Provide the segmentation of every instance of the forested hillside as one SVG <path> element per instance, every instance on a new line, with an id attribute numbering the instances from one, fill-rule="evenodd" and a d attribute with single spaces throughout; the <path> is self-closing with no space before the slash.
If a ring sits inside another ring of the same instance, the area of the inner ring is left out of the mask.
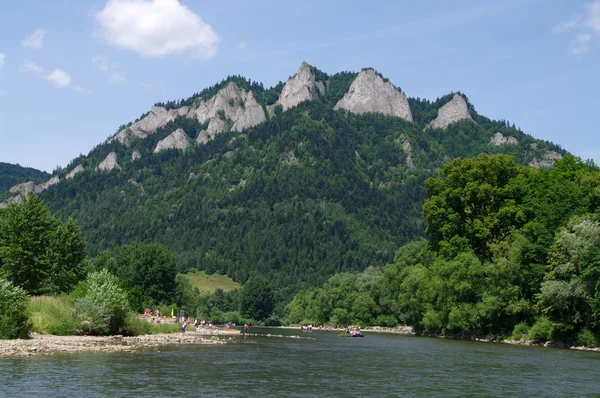
<path id="1" fill-rule="evenodd" d="M 217 111 L 225 126 L 223 131 L 198 144 L 197 138 L 211 128 L 211 122 L 179 115 L 152 133 L 128 137 L 126 141 L 111 139 L 93 149 L 88 155 L 74 159 L 67 168 L 54 174 L 62 181 L 40 194 L 53 213 L 62 219 L 71 217 L 77 220 L 87 240 L 90 254 L 94 256 L 103 250 L 134 242 L 156 242 L 164 244 L 175 253 L 178 267 L 182 272 L 192 268 L 226 274 L 241 283 L 258 274 L 267 276 L 277 288 L 277 299 L 289 299 L 298 289 L 320 285 L 335 273 L 361 271 L 370 266 L 382 266 L 393 261 L 395 251 L 408 241 L 425 235 L 425 222 L 420 211 L 427 196 L 423 181 L 437 174 L 445 163 L 456 157 L 471 157 L 483 153 L 503 153 L 513 155 L 519 164 L 527 164 L 565 153 L 562 149 L 550 143 L 537 140 L 504 121 L 492 121 L 481 115 L 469 104 L 470 119 L 449 124 L 446 128 L 426 128 L 453 94 L 432 101 L 408 98 L 414 122 L 375 113 L 355 113 L 333 108 L 349 89 L 357 74 L 346 72 L 330 76 L 311 67 L 312 78 L 326 83 L 324 92 L 285 111 L 277 99 L 286 89 L 282 83 L 271 89 L 239 77 L 230 78 L 186 100 L 158 104 L 169 110 L 201 104 L 233 81 L 240 90 L 250 89 L 267 116 L 265 121 L 242 131 L 234 131 L 232 120 Z M 186 149 L 157 150 L 157 144 L 178 129 L 183 129 L 191 143 Z M 110 171 L 98 167 L 112 152 L 119 164 Z M 245 109 L 244 99 L 230 100 L 229 106 Z M 83 170 L 67 180 L 64 176 L 80 164 Z M 134 127 L 131 123 L 116 131 Z"/>
<path id="2" fill-rule="evenodd" d="M 39 183 L 46 180 L 50 177 L 49 173 L 28 167 L 23 167 L 18 164 L 13 164 L 0 162 L 0 202 L 3 201 L 10 196 L 9 189 L 15 185 L 21 183 L 28 181 L 32 181 Z"/>

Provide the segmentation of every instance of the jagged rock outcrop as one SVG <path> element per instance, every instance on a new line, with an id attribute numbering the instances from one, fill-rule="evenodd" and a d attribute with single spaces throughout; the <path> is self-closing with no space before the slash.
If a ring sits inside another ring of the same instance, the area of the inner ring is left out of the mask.
<path id="1" fill-rule="evenodd" d="M 110 142 L 117 140 L 122 144 L 127 145 L 134 137 L 145 138 L 150 134 L 154 133 L 158 129 L 165 126 L 169 122 L 180 116 L 188 114 L 189 107 L 184 107 L 168 110 L 166 108 L 158 106 L 153 106 L 149 114 L 144 117 L 130 126 L 122 130 L 109 141 Z"/>
<path id="2" fill-rule="evenodd" d="M 141 155 L 139 151 L 135 150 L 135 152 L 134 150 L 131 157 L 131 161 L 135 161 L 139 159 L 141 159 Z"/>
<path id="3" fill-rule="evenodd" d="M 20 193 L 15 196 L 11 197 L 10 197 L 5 201 L 0 203 L 0 208 L 4 208 L 8 206 L 8 204 L 15 202 L 16 203 L 21 203 L 23 199 L 23 197 Z"/>
<path id="4" fill-rule="evenodd" d="M 315 75 L 308 64 L 304 61 L 303 61 L 295 75 L 289 79 L 287 81 L 276 103 L 282 105 L 284 111 L 297 106 L 299 103 L 317 98 L 321 94 L 325 94 L 325 85 L 323 81 L 317 81 Z"/>
<path id="5" fill-rule="evenodd" d="M 116 169 L 120 170 L 121 168 L 119 164 L 117 162 L 117 156 L 116 152 L 112 152 L 107 155 L 107 157 L 98 165 L 97 170 L 104 171 L 110 171 L 116 168 Z"/>
<path id="6" fill-rule="evenodd" d="M 385 82 L 373 69 L 368 69 L 359 73 L 342 99 L 339 100 L 333 109 L 344 109 L 351 112 L 359 114 L 368 113 L 380 113 L 386 115 L 400 117 L 410 122 L 413 121 L 412 115 L 409 104 L 404 93 L 398 91 L 394 85 L 389 82 Z"/>
<path id="7" fill-rule="evenodd" d="M 53 177 L 44 183 L 40 184 L 41 185 L 36 186 L 37 193 L 41 192 L 59 183 L 60 181 L 59 177 L 57 176 L 55 176 Z"/>
<path id="8" fill-rule="evenodd" d="M 65 178 L 68 179 L 72 179 L 77 174 L 84 171 L 84 169 L 83 165 L 80 164 L 77 166 L 67 174 Z"/>
<path id="9" fill-rule="evenodd" d="M 263 107 L 256 100 L 251 90 L 247 92 L 237 86 L 234 82 L 230 82 L 211 99 L 201 101 L 197 106 L 193 106 L 186 115 L 191 118 L 195 118 L 201 123 L 209 122 L 207 129 L 199 133 L 197 140 L 197 144 L 203 144 L 214 138 L 218 134 L 226 130 L 231 122 L 231 130 L 238 132 L 257 125 L 267 120 Z"/>
<path id="10" fill-rule="evenodd" d="M 429 128 L 436 128 L 445 129 L 451 124 L 465 119 L 472 120 L 468 110 L 468 105 L 465 99 L 460 94 L 455 94 L 453 98 L 439 109 L 438 110 L 438 116 L 426 126 Z"/>
<path id="11" fill-rule="evenodd" d="M 560 153 L 553 151 L 547 151 L 542 155 L 540 159 L 534 158 L 529 164 L 529 166 L 536 167 L 545 167 L 543 168 L 553 167 L 555 160 L 559 160 L 562 159 L 562 155 Z"/>
<path id="12" fill-rule="evenodd" d="M 190 138 L 183 129 L 179 128 L 162 140 L 158 142 L 156 147 L 153 153 L 156 153 L 162 150 L 173 149 L 185 150 L 189 146 L 189 142 Z"/>
<path id="13" fill-rule="evenodd" d="M 490 143 L 497 146 L 500 146 L 508 144 L 509 145 L 515 145 L 519 143 L 517 139 L 515 137 L 509 136 L 504 136 L 502 133 L 498 132 L 490 139 Z"/>
<path id="14" fill-rule="evenodd" d="M 29 181 L 24 183 L 18 184 L 10 188 L 9 192 L 14 194 L 15 193 L 19 193 L 24 196 L 27 196 L 30 192 L 35 193 L 37 193 L 37 186 L 33 181 Z"/>

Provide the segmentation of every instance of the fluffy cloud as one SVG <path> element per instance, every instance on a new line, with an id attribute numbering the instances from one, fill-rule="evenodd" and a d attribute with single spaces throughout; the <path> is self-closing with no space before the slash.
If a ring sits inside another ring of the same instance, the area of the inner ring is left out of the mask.
<path id="1" fill-rule="evenodd" d="M 55 87 L 63 89 L 66 88 L 70 88 L 77 92 L 81 92 L 85 91 L 80 85 L 71 85 L 71 78 L 69 74 L 63 70 L 56 68 L 50 73 L 45 72 L 43 68 L 34 63 L 26 60 L 22 68 L 23 71 L 39 76 L 52 83 Z"/>
<path id="2" fill-rule="evenodd" d="M 109 0 L 104 9 L 96 14 L 96 19 L 101 27 L 97 35 L 110 44 L 122 48 L 134 51 L 143 56 L 162 57 L 171 54 L 188 54 L 195 57 L 208 58 L 214 56 L 216 52 L 218 37 L 210 25 L 206 24 L 199 16 L 191 11 L 177 0 Z"/>
<path id="3" fill-rule="evenodd" d="M 581 58 L 590 51 L 595 41 L 600 41 L 600 0 L 596 0 L 584 6 L 583 15 L 576 14 L 559 23 L 553 30 L 557 33 L 563 33 L 573 31 L 575 32 L 575 37 L 571 42 L 568 49 L 569 53 L 577 58 Z"/>
<path id="4" fill-rule="evenodd" d="M 109 82 L 114 83 L 120 82 L 125 80 L 125 76 L 123 72 L 118 69 L 117 65 L 110 63 L 107 57 L 100 55 L 92 57 L 92 61 L 98 70 L 104 73 L 109 74 Z"/>
<path id="5" fill-rule="evenodd" d="M 71 82 L 71 77 L 64 71 L 57 68 L 45 77 L 51 82 L 58 88 L 65 88 L 69 86 Z"/>
<path id="6" fill-rule="evenodd" d="M 0 53 L 0 67 L 4 65 L 5 63 L 5 54 Z"/>
<path id="7" fill-rule="evenodd" d="M 43 29 L 38 28 L 28 35 L 23 39 L 22 44 L 24 47 L 28 47 L 36 49 L 41 49 L 43 46 L 43 41 L 46 31 Z"/>

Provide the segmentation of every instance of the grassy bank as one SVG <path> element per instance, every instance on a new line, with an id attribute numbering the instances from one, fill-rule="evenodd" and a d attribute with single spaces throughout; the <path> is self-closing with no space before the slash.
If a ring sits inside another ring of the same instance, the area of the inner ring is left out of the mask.
<path id="1" fill-rule="evenodd" d="M 39 334 L 43 334 L 64 336 L 77 334 L 78 326 L 76 321 L 72 315 L 72 305 L 66 296 L 58 296 L 54 297 L 46 296 L 29 297 L 28 306 L 29 315 L 32 325 L 31 331 Z M 180 325 L 172 323 L 167 323 L 155 324 L 139 318 L 135 313 L 130 313 L 127 317 L 122 333 L 128 335 L 138 335 L 168 333 L 172 333 L 180 331 Z"/>

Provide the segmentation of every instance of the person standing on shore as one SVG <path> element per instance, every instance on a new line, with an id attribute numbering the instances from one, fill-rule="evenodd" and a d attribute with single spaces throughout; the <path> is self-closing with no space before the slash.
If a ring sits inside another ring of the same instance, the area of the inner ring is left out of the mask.
<path id="1" fill-rule="evenodd" d="M 188 326 L 188 322 L 186 319 L 182 325 L 182 336 L 185 336 L 186 330 L 187 324 Z"/>
<path id="2" fill-rule="evenodd" d="M 247 335 L 248 333 L 248 329 L 249 327 L 247 323 L 245 323 L 244 326 L 244 335 Z"/>

